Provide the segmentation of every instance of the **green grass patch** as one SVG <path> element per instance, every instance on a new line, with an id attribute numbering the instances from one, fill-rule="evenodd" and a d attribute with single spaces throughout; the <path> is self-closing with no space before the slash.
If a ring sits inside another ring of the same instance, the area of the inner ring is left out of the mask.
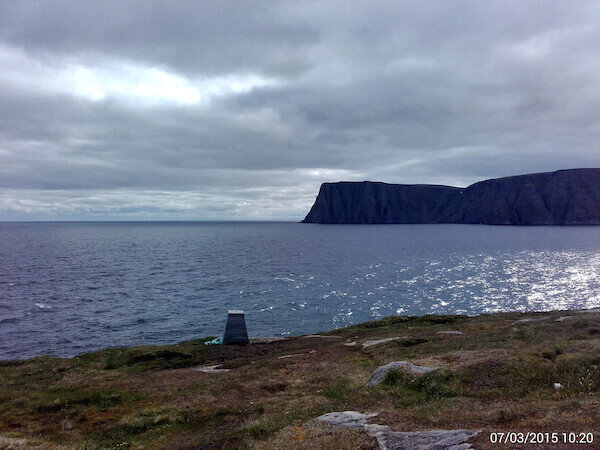
<path id="1" fill-rule="evenodd" d="M 103 369 L 107 370 L 122 369 L 134 371 L 161 370 L 179 368 L 192 366 L 196 364 L 197 358 L 190 354 L 178 351 L 167 349 L 159 349 L 146 352 L 122 351 L 117 350 L 107 354 L 105 360 Z"/>
<path id="2" fill-rule="evenodd" d="M 355 353 L 357 354 L 352 354 L 347 356 L 346 359 L 349 363 L 356 364 L 363 367 L 373 367 L 374 365 L 373 361 L 369 358 L 363 354 L 359 353 Z"/>
<path id="3" fill-rule="evenodd" d="M 78 356 L 76 361 L 89 365 L 94 365 L 98 368 L 106 370 L 121 370 L 137 372 L 151 370 L 162 370 L 186 367 L 202 364 L 209 349 L 203 344 L 213 337 L 208 337 L 203 339 L 188 341 L 173 345 L 161 346 L 121 347 L 107 349 Z"/>
<path id="4" fill-rule="evenodd" d="M 571 326 L 575 329 L 579 330 L 584 329 L 590 326 L 590 324 L 588 320 L 583 318 L 580 318 Z"/>
<path id="5" fill-rule="evenodd" d="M 410 347 L 428 342 L 429 342 L 429 339 L 424 338 L 412 337 L 413 338 L 409 338 L 393 341 L 390 343 L 393 345 L 401 347 Z"/>
<path id="6" fill-rule="evenodd" d="M 341 400 L 348 397 L 352 394 L 354 390 L 346 379 L 340 379 L 335 385 L 327 386 L 319 390 L 318 394 L 332 400 Z"/>
<path id="7" fill-rule="evenodd" d="M 57 412 L 81 406 L 94 407 L 105 410 L 112 407 L 119 406 L 125 403 L 140 400 L 142 397 L 136 394 L 116 392 L 84 391 L 69 391 L 65 392 L 49 394 L 52 398 L 40 404 L 36 408 L 37 412 Z"/>
<path id="8" fill-rule="evenodd" d="M 381 389 L 385 390 L 389 394 L 396 398 L 399 406 L 409 406 L 430 401 L 457 396 L 459 392 L 456 386 L 456 381 L 453 373 L 445 371 L 436 371 L 421 375 L 416 375 L 400 370 L 390 370 L 386 375 L 381 385 Z"/>
<path id="9" fill-rule="evenodd" d="M 252 438 L 256 439 L 270 435 L 287 425 L 287 420 L 283 417 L 269 417 L 271 418 L 262 419 L 250 424 L 243 427 L 239 430 L 241 434 L 245 434 Z"/>
<path id="10" fill-rule="evenodd" d="M 131 422 L 118 424 L 90 437 L 89 442 L 93 447 L 102 446 L 126 448 L 130 446 L 134 443 L 163 432 L 183 431 L 191 427 L 189 413 L 184 413 L 180 412 L 171 417 L 162 415 L 158 416 L 146 416 L 142 414 Z"/>
<path id="11" fill-rule="evenodd" d="M 0 360 L 0 367 L 15 367 L 20 366 L 26 363 L 26 361 L 24 360 Z"/>
<path id="12" fill-rule="evenodd" d="M 343 333 L 341 332 L 353 333 L 365 331 L 371 331 L 375 329 L 386 329 L 410 326 L 429 326 L 445 324 L 452 324 L 467 320 L 469 317 L 457 315 L 426 315 L 422 316 L 391 316 L 379 320 L 366 322 L 345 328 L 336 330 L 331 333 Z"/>
<path id="13" fill-rule="evenodd" d="M 478 364 L 460 372 L 458 376 L 464 387 L 465 395 L 485 396 L 499 396 L 518 399 L 530 396 L 541 398 L 569 397 L 579 395 L 592 394 L 600 392 L 600 356 L 580 355 L 559 358 L 553 353 L 549 353 L 549 358 L 542 359 L 538 357 L 521 358 L 506 362 L 497 362 L 489 361 Z M 554 383 L 560 383 L 563 387 L 559 389 L 554 388 Z"/>
<path id="14" fill-rule="evenodd" d="M 329 411 L 328 406 L 321 406 L 323 405 L 307 409 L 299 409 L 285 412 L 276 416 L 264 417 L 247 423 L 236 431 L 235 435 L 249 437 L 255 439 L 263 439 L 274 434 L 291 423 L 298 421 L 305 422 Z"/>

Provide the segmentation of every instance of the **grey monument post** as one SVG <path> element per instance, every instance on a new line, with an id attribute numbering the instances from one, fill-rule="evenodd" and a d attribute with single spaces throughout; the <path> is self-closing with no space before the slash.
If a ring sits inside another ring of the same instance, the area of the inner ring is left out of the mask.
<path id="1" fill-rule="evenodd" d="M 245 320 L 244 311 L 240 310 L 229 310 L 223 340 L 223 344 L 248 344 L 249 342 Z"/>

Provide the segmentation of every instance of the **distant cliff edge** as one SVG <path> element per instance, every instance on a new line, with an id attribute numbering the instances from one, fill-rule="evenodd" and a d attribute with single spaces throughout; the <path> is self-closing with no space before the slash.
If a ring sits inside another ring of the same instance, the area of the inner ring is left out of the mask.
<path id="1" fill-rule="evenodd" d="M 482 181 L 465 188 L 436 185 L 408 185 L 377 182 L 347 182 L 323 183 L 314 204 L 302 223 L 343 224 L 406 224 L 451 223 L 505 225 L 600 225 L 600 168 L 585 168 L 514 176 Z"/>

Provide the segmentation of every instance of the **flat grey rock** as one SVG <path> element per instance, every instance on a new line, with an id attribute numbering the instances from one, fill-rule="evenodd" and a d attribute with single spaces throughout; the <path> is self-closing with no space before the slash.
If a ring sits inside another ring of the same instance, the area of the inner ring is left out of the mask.
<path id="1" fill-rule="evenodd" d="M 381 450 L 419 449 L 428 450 L 448 449 L 455 450 L 469 449 L 472 447 L 466 441 L 480 432 L 467 430 L 435 430 L 415 432 L 393 432 L 388 426 L 376 424 L 366 424 L 367 420 L 378 415 L 377 413 L 365 414 L 354 411 L 344 411 L 328 413 L 318 417 L 314 420 L 331 425 L 355 429 L 363 429 L 371 436 L 375 437 Z"/>
<path id="2" fill-rule="evenodd" d="M 363 349 L 364 348 L 384 343 L 399 340 L 407 338 L 405 337 L 391 337 L 393 338 L 388 338 L 376 340 L 365 341 L 362 345 Z"/>
<path id="3" fill-rule="evenodd" d="M 289 339 L 285 337 L 272 336 L 274 337 L 254 337 L 249 339 L 251 344 L 259 344 L 276 342 L 281 341 Z"/>
<path id="4" fill-rule="evenodd" d="M 357 344 L 357 342 L 355 341 L 351 342 L 347 342 L 343 344 L 346 346 L 356 346 Z"/>
<path id="5" fill-rule="evenodd" d="M 555 318 L 555 322 L 562 322 L 567 319 L 572 317 L 574 316 L 562 316 L 560 317 L 556 319 Z"/>
<path id="6" fill-rule="evenodd" d="M 338 339 L 342 339 L 342 337 L 340 336 L 325 335 L 311 334 L 312 335 L 307 335 L 303 337 L 306 338 L 323 338 Z"/>
<path id="7" fill-rule="evenodd" d="M 367 420 L 378 415 L 377 413 L 369 414 L 364 414 L 354 411 L 345 411 L 341 412 L 334 412 L 325 414 L 318 417 L 314 420 L 336 426 L 351 428 L 362 428 Z"/>
<path id="8" fill-rule="evenodd" d="M 230 371 L 230 369 L 219 368 L 223 365 L 222 364 L 218 364 L 218 365 L 207 366 L 203 366 L 192 368 L 192 370 L 198 371 L 211 374 L 224 373 Z"/>
<path id="9" fill-rule="evenodd" d="M 409 362 L 403 361 L 397 361 L 395 362 L 391 362 L 383 366 L 378 367 L 372 374 L 366 384 L 366 386 L 371 386 L 380 384 L 384 379 L 386 375 L 390 370 L 397 369 L 405 370 L 405 371 L 417 374 L 423 374 L 438 370 L 438 368 L 423 366 L 419 366 Z"/>
<path id="10" fill-rule="evenodd" d="M 462 335 L 464 334 L 460 331 L 454 330 L 450 330 L 446 331 L 438 331 L 437 335 L 438 334 L 442 334 L 457 335 Z"/>
<path id="11" fill-rule="evenodd" d="M 522 323 L 537 322 L 542 321 L 548 319 L 545 317 L 541 318 L 527 318 L 516 320 L 515 323 Z"/>
<path id="12" fill-rule="evenodd" d="M 403 449 L 432 449 L 450 449 L 455 450 L 470 449 L 471 445 L 465 442 L 469 439 L 479 433 L 479 431 L 461 430 L 438 430 L 415 432 L 394 432 L 387 430 L 383 430 L 370 434 L 377 438 L 379 446 L 382 450 Z"/>

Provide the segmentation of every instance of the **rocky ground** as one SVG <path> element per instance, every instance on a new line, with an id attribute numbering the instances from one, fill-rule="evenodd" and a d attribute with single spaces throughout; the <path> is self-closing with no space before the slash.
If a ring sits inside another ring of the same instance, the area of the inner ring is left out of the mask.
<path id="1" fill-rule="evenodd" d="M 392 317 L 326 333 L 270 342 L 265 340 L 246 346 L 204 345 L 204 339 L 167 346 L 107 349 L 70 359 L 40 357 L 27 361 L 0 361 L 0 448 L 24 447 L 115 447 L 337 448 L 396 448 L 433 445 L 443 442 L 463 448 L 499 448 L 490 442 L 491 432 L 561 432 L 556 448 L 566 448 L 562 433 L 594 433 L 595 444 L 572 444 L 571 448 L 594 448 L 600 441 L 600 310 L 586 312 L 516 313 L 483 315 L 475 317 L 453 316 Z M 547 443 L 536 445 L 510 445 L 519 448 L 550 447 Z M 440 429 L 449 433 L 418 433 Z"/>

